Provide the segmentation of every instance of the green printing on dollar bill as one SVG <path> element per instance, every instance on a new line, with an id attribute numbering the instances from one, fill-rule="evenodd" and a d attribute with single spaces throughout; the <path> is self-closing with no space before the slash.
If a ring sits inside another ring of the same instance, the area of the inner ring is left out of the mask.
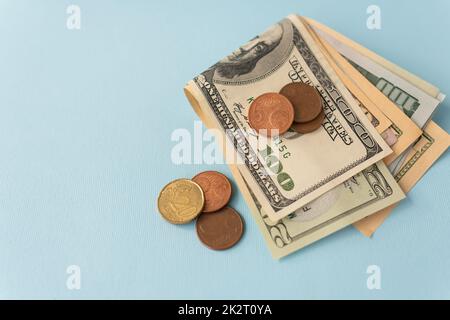
<path id="1" fill-rule="evenodd" d="M 350 60 L 347 60 L 368 80 L 380 91 L 394 103 L 401 108 L 408 117 L 412 117 L 415 111 L 419 108 L 420 104 L 417 99 L 400 88 L 396 86 L 384 78 L 380 78 Z"/>

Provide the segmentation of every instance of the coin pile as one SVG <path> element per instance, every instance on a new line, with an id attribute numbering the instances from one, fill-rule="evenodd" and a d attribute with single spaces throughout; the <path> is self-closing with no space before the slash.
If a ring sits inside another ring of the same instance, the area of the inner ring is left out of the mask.
<path id="1" fill-rule="evenodd" d="M 290 128 L 296 132 L 304 134 L 312 132 L 316 130 L 321 126 L 325 116 L 322 106 L 322 98 L 315 88 L 304 83 L 290 83 L 282 88 L 279 93 L 266 93 L 256 98 L 252 103 L 249 109 L 248 117 L 250 126 L 259 133 L 270 137 L 275 134 L 281 135 L 288 131 Z"/>
<path id="2" fill-rule="evenodd" d="M 232 194 L 232 189 L 231 184 L 227 177 L 221 173 L 214 171 L 206 171 L 196 175 L 191 179 L 178 179 L 171 182 L 164 187 L 160 193 L 157 204 L 160 213 L 164 219 L 173 224 L 186 224 L 197 218 L 196 223 L 196 230 L 199 240 L 208 247 L 214 250 L 224 250 L 233 247 L 242 237 L 244 226 L 242 218 L 238 212 L 232 208 L 227 206 Z"/>

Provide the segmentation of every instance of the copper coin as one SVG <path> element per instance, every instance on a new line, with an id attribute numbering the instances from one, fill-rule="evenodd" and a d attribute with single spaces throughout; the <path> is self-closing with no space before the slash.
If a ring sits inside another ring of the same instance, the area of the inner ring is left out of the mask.
<path id="1" fill-rule="evenodd" d="M 322 109 L 322 99 L 316 88 L 313 87 L 304 83 L 291 83 L 281 88 L 280 94 L 284 96 L 292 103 L 294 110 L 294 121 L 300 123 L 310 122 L 311 121 L 318 117 Z"/>
<path id="2" fill-rule="evenodd" d="M 288 131 L 294 120 L 294 110 L 290 101 L 285 97 L 277 93 L 265 93 L 254 100 L 249 108 L 248 117 L 250 125 L 254 130 L 267 136 L 280 135 Z"/>
<path id="3" fill-rule="evenodd" d="M 230 182 L 226 176 L 218 172 L 214 171 L 205 171 L 195 176 L 192 180 L 198 184 L 202 189 L 204 193 L 205 197 L 205 204 L 202 212 L 210 213 L 218 210 L 226 206 L 230 199 L 232 192 L 232 187 Z"/>
<path id="4" fill-rule="evenodd" d="M 224 250 L 233 247 L 242 237 L 244 226 L 243 221 L 239 213 L 238 213 L 233 209 L 229 207 L 224 208 L 215 212 L 207 214 L 201 214 L 196 221 L 196 228 L 197 234 L 201 242 L 211 249 L 216 250 Z"/>
<path id="5" fill-rule="evenodd" d="M 300 133 L 304 134 L 312 132 L 321 127 L 322 124 L 325 117 L 325 114 L 323 110 L 322 110 L 316 118 L 309 122 L 303 123 L 296 123 L 296 122 L 292 125 L 292 129 L 297 132 Z"/>

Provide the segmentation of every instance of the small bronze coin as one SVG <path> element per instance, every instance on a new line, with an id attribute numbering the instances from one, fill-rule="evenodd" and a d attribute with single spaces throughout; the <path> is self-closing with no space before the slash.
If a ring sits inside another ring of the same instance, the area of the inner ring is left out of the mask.
<path id="1" fill-rule="evenodd" d="M 311 121 L 318 117 L 322 109 L 322 99 L 315 87 L 302 83 L 291 83 L 281 88 L 280 94 L 284 96 L 292 103 L 294 110 L 294 121 L 300 123 L 310 122 Z"/>
<path id="2" fill-rule="evenodd" d="M 230 199 L 232 192 L 232 187 L 230 182 L 226 176 L 221 173 L 214 171 L 206 171 L 198 174 L 192 179 L 195 182 L 201 187 L 204 193 L 205 197 L 205 204 L 203 210 L 204 213 L 208 213 L 216 211 L 226 206 Z"/>
<path id="3" fill-rule="evenodd" d="M 171 223 L 176 224 L 185 224 L 196 218 L 202 211 L 204 204 L 204 195 L 200 186 L 196 183 L 187 179 L 179 179 L 171 182 L 162 189 L 159 195 L 157 203 L 159 212 L 161 213 L 162 217 Z"/>
<path id="4" fill-rule="evenodd" d="M 309 122 L 303 123 L 298 123 L 294 122 L 293 126 L 292 124 L 292 129 L 297 132 L 300 133 L 304 134 L 312 132 L 316 130 L 321 127 L 322 124 L 325 117 L 325 114 L 323 110 L 322 110 L 316 118 Z"/>
<path id="5" fill-rule="evenodd" d="M 224 208 L 215 212 L 207 214 L 201 214 L 196 221 L 196 229 L 198 237 L 202 243 L 211 249 L 216 250 L 224 250 L 233 247 L 242 237 L 244 226 L 243 221 L 239 213 L 238 213 L 233 209 L 229 207 Z"/>
<path id="6" fill-rule="evenodd" d="M 254 100 L 249 108 L 248 117 L 250 125 L 254 130 L 269 137 L 283 134 L 288 131 L 294 120 L 294 110 L 290 101 L 285 97 L 277 93 L 265 93 Z"/>

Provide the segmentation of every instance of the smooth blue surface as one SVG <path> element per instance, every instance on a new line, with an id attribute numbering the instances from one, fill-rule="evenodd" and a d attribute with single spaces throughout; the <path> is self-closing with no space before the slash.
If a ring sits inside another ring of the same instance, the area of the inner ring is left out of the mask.
<path id="1" fill-rule="evenodd" d="M 449 1 L 377 1 L 371 0 L 337 1 L 264 1 L 250 0 L 207 1 L 203 0 L 179 1 L 34 1 L 0 0 L 0 298 L 294 298 L 450 298 L 450 196 L 448 187 L 450 158 L 448 153 L 432 168 L 371 240 L 350 227 L 281 261 L 273 260 L 241 196 L 236 193 L 231 203 L 246 219 L 246 233 L 240 244 L 228 252 L 209 251 L 197 240 L 193 224 L 181 227 L 168 224 L 159 217 L 155 204 L 159 189 L 172 178 L 189 177 L 204 169 L 215 169 L 230 174 L 226 166 L 189 165 L 177 166 L 170 161 L 171 133 L 175 128 L 187 128 L 192 133 L 196 116 L 184 98 L 182 87 L 189 79 L 271 24 L 294 12 L 309 16 L 325 23 L 429 81 L 450 95 Z M 371 3 L 381 6 L 382 29 L 374 32 L 366 28 L 366 9 Z M 82 23 L 79 32 L 66 29 L 66 7 L 72 3 L 80 6 Z M 373 264 L 381 266 L 383 289 L 372 291 L 366 288 L 367 267 Z M 71 291 L 66 288 L 66 267 L 79 264 L 82 274 L 81 290 Z M 433 119 L 450 132 L 450 102 L 448 98 Z"/>

